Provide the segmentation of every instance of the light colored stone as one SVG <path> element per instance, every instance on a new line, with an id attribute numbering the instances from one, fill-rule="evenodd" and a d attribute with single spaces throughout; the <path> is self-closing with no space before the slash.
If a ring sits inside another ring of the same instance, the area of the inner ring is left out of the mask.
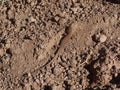
<path id="1" fill-rule="evenodd" d="M 74 4 L 75 2 L 76 4 L 77 0 L 72 0 Z"/>
<path id="2" fill-rule="evenodd" d="M 56 21 L 59 21 L 60 18 L 57 16 L 55 18 Z"/>
<path id="3" fill-rule="evenodd" d="M 120 40 L 120 37 L 118 37 L 118 40 Z"/>
<path id="4" fill-rule="evenodd" d="M 35 82 L 31 85 L 33 86 L 35 90 L 40 90 L 40 87 L 38 83 L 36 82 Z"/>
<path id="5" fill-rule="evenodd" d="M 10 44 L 9 43 L 5 45 L 7 47 L 5 48 L 10 48 Z"/>
<path id="6" fill-rule="evenodd" d="M 106 41 L 107 40 L 107 36 L 105 35 L 101 35 L 100 37 L 100 41 L 101 43 Z"/>
<path id="7" fill-rule="evenodd" d="M 80 8 L 76 7 L 73 7 L 75 8 L 71 8 L 74 13 L 77 13 L 77 10 Z"/>
<path id="8" fill-rule="evenodd" d="M 31 90 L 31 87 L 29 83 L 27 84 L 25 84 L 25 90 Z"/>
<path id="9" fill-rule="evenodd" d="M 15 17 L 14 10 L 11 10 L 11 8 L 8 12 L 8 17 L 9 19 L 13 19 Z"/>
<path id="10" fill-rule="evenodd" d="M 32 17 L 30 18 L 31 22 L 36 22 L 36 19 Z"/>
<path id="11" fill-rule="evenodd" d="M 28 4 L 29 3 L 33 0 L 27 0 Z"/>
<path id="12" fill-rule="evenodd" d="M 72 64 L 71 62 L 72 66 L 72 67 L 76 67 L 77 63 L 77 61 L 76 60 L 72 60 Z"/>
<path id="13" fill-rule="evenodd" d="M 0 56 L 3 56 L 4 54 L 4 49 L 1 48 L 0 51 Z"/>

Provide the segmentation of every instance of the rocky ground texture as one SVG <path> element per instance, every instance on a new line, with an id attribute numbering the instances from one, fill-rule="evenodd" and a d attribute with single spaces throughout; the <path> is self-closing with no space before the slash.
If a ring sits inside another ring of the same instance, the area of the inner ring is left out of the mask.
<path id="1" fill-rule="evenodd" d="M 120 90 L 120 0 L 8 0 L 0 3 L 0 90 Z"/>

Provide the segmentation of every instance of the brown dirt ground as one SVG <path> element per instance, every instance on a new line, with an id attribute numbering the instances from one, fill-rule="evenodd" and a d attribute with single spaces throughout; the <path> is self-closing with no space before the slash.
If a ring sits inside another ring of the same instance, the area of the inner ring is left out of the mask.
<path id="1" fill-rule="evenodd" d="M 0 5 L 0 90 L 120 90 L 120 0 L 9 0 Z"/>

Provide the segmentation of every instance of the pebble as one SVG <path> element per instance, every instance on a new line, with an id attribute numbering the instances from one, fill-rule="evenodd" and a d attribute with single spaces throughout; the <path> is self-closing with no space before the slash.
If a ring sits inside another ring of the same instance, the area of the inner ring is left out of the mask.
<path id="1" fill-rule="evenodd" d="M 32 17 L 30 18 L 31 22 L 36 22 L 36 19 Z"/>
<path id="2" fill-rule="evenodd" d="M 31 6 L 34 6 L 35 5 L 35 1 L 31 1 Z"/>
<path id="3" fill-rule="evenodd" d="M 120 37 L 118 37 L 118 40 L 120 40 Z"/>
<path id="4" fill-rule="evenodd" d="M 76 66 L 78 62 L 76 60 L 72 60 L 72 64 L 71 62 L 72 67 L 76 67 Z"/>
<path id="5" fill-rule="evenodd" d="M 38 83 L 37 82 L 33 82 L 33 84 L 32 85 L 35 90 L 40 90 L 40 87 Z"/>
<path id="6" fill-rule="evenodd" d="M 29 3 L 33 0 L 27 0 L 28 4 Z"/>
<path id="7" fill-rule="evenodd" d="M 77 0 L 72 0 L 74 4 L 75 2 L 76 4 Z"/>
<path id="8" fill-rule="evenodd" d="M 77 13 L 77 10 L 80 8 L 78 8 L 74 7 L 76 8 L 71 8 L 71 10 L 75 13 Z"/>
<path id="9" fill-rule="evenodd" d="M 100 38 L 100 42 L 102 43 L 106 41 L 107 40 L 107 36 L 105 35 L 101 35 Z"/>
<path id="10" fill-rule="evenodd" d="M 10 48 L 10 44 L 8 43 L 4 46 L 6 46 L 6 48 Z"/>
<path id="11" fill-rule="evenodd" d="M 29 83 L 27 84 L 25 84 L 25 90 L 31 90 L 31 87 Z"/>
<path id="12" fill-rule="evenodd" d="M 1 48 L 0 51 L 0 56 L 3 56 L 4 54 L 4 49 Z"/>
<path id="13" fill-rule="evenodd" d="M 59 21 L 60 18 L 57 16 L 55 18 L 56 21 Z"/>
<path id="14" fill-rule="evenodd" d="M 8 17 L 9 19 L 13 19 L 15 16 L 14 11 L 10 9 L 8 12 Z"/>

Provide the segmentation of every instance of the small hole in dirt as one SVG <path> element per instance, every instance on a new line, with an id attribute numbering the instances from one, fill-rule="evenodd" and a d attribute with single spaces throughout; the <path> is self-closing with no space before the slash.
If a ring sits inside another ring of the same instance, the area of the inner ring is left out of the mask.
<path id="1" fill-rule="evenodd" d="M 104 47 L 99 50 L 99 54 L 98 58 L 100 61 L 100 63 L 103 63 L 106 58 L 107 52 L 106 54 L 106 49 Z"/>
<path id="2" fill-rule="evenodd" d="M 113 76 L 112 80 L 110 82 L 113 84 L 120 84 L 120 73 L 116 76 L 118 77 Z"/>
<path id="3" fill-rule="evenodd" d="M 117 55 L 117 57 L 120 61 L 120 55 Z"/>
<path id="4" fill-rule="evenodd" d="M 86 60 L 88 54 L 86 53 L 81 54 L 80 56 L 82 60 Z"/>
<path id="5" fill-rule="evenodd" d="M 10 19 L 11 22 L 14 26 L 16 21 L 15 19 Z"/>
<path id="6" fill-rule="evenodd" d="M 0 55 L 0 63 L 3 63 L 2 57 Z"/>
<path id="7" fill-rule="evenodd" d="M 79 82 L 79 84 L 82 84 L 82 79 L 80 79 Z"/>
<path id="8" fill-rule="evenodd" d="M 0 48 L 2 48 L 2 44 L 0 44 Z"/>
<path id="9" fill-rule="evenodd" d="M 41 0 L 37 0 L 37 3 L 41 3 Z"/>
<path id="10" fill-rule="evenodd" d="M 26 35 L 22 38 L 26 40 L 31 40 L 30 36 Z"/>
<path id="11" fill-rule="evenodd" d="M 25 21 L 28 22 L 29 21 L 26 17 Z"/>
<path id="12" fill-rule="evenodd" d="M 112 69 L 115 70 L 117 68 L 114 66 L 112 66 Z"/>
<path id="13" fill-rule="evenodd" d="M 66 34 L 70 33 L 69 32 L 69 28 L 71 27 L 66 26 L 65 31 Z"/>
<path id="14" fill-rule="evenodd" d="M 99 42 L 99 41 L 96 35 L 95 34 L 92 36 L 92 40 L 97 43 Z"/>
<path id="15" fill-rule="evenodd" d="M 118 53 L 116 51 L 116 47 L 112 47 L 110 50 L 115 53 Z"/>
<path id="16" fill-rule="evenodd" d="M 92 65 L 94 64 L 91 64 L 85 67 L 89 72 L 88 79 L 90 80 L 89 83 L 91 84 L 97 80 L 97 75 L 96 77 L 97 72 L 93 67 Z"/>
<path id="17" fill-rule="evenodd" d="M 44 90 L 52 90 L 52 87 L 47 85 L 45 85 L 44 88 Z"/>
<path id="18" fill-rule="evenodd" d="M 101 90 L 114 90 L 110 87 L 112 86 L 107 85 L 103 86 L 103 89 Z"/>
<path id="19" fill-rule="evenodd" d="M 11 57 L 12 55 L 12 53 L 10 48 L 6 50 L 6 53 L 10 55 Z"/>
<path id="20" fill-rule="evenodd" d="M 53 22 L 56 22 L 55 18 L 51 18 L 52 23 Z"/>
<path id="21" fill-rule="evenodd" d="M 70 90 L 71 85 L 68 84 L 68 81 L 64 81 L 65 86 L 65 90 Z"/>
<path id="22" fill-rule="evenodd" d="M 51 68 L 51 73 L 54 74 L 54 68 Z"/>
<path id="23" fill-rule="evenodd" d="M 6 44 L 6 40 L 1 40 L 1 43 Z"/>

